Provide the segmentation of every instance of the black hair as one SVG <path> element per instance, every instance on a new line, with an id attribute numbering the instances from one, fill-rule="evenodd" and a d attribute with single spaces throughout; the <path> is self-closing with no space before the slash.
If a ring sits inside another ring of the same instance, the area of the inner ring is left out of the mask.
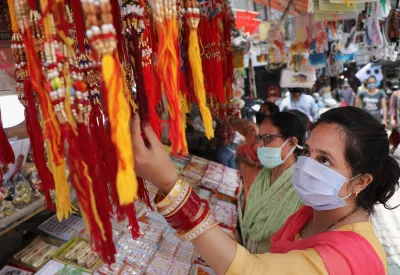
<path id="1" fill-rule="evenodd" d="M 314 126 L 324 123 L 330 123 L 339 125 L 343 129 L 346 144 L 345 155 L 346 162 L 350 169 L 353 177 L 358 175 L 367 173 L 373 175 L 373 180 L 357 197 L 359 206 L 370 214 L 374 213 L 374 208 L 376 204 L 383 204 L 386 209 L 393 209 L 397 207 L 391 208 L 387 205 L 388 201 L 392 197 L 399 186 L 400 169 L 399 165 L 395 159 L 389 156 L 389 141 L 387 133 L 384 126 L 380 123 L 370 114 L 356 107 L 343 107 L 329 110 L 321 115 L 319 119 Z"/>
<path id="2" fill-rule="evenodd" d="M 266 106 L 268 110 L 270 115 L 272 115 L 276 113 L 280 112 L 280 111 L 279 107 L 275 104 L 271 102 L 266 102 L 261 105 L 260 109 L 264 106 Z M 260 110 L 256 115 L 256 122 L 259 126 L 267 116 L 263 113 Z"/>
<path id="3" fill-rule="evenodd" d="M 266 119 L 270 119 L 273 125 L 279 129 L 280 135 L 285 139 L 292 137 L 296 137 L 298 141 L 298 145 L 303 146 L 305 139 L 305 135 L 306 129 L 304 125 L 299 118 L 295 115 L 291 113 L 287 112 L 279 112 L 267 117 Z"/>
<path id="4" fill-rule="evenodd" d="M 375 81 L 376 82 L 377 82 L 377 78 L 373 75 L 370 75 L 367 79 L 368 82 L 370 79 L 374 79 Z"/>
<path id="5" fill-rule="evenodd" d="M 312 124 L 311 122 L 306 114 L 298 110 L 292 109 L 294 110 L 289 110 L 288 112 L 293 114 L 297 116 L 303 124 L 306 130 L 308 130 L 311 126 L 312 128 Z"/>
<path id="6" fill-rule="evenodd" d="M 306 90 L 304 88 L 294 87 L 296 88 L 292 88 L 290 89 L 291 93 L 305 93 Z"/>
<path id="7" fill-rule="evenodd" d="M 270 115 L 272 115 L 276 113 L 280 112 L 280 110 L 278 106 L 276 104 L 272 102 L 266 102 L 262 105 L 266 105 L 269 111 Z"/>

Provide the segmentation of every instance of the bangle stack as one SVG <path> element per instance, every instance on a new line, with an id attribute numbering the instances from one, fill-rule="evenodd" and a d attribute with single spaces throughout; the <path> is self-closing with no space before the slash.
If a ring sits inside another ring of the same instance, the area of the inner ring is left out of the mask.
<path id="1" fill-rule="evenodd" d="M 211 212 L 208 202 L 200 199 L 200 197 L 192 191 L 191 185 L 181 177 L 179 177 L 176 183 L 168 195 L 164 197 L 161 193 L 158 193 L 155 199 L 158 212 L 164 216 L 167 221 L 177 232 L 177 237 L 186 242 L 196 239 L 206 231 L 219 224 L 215 222 L 213 214 Z"/>

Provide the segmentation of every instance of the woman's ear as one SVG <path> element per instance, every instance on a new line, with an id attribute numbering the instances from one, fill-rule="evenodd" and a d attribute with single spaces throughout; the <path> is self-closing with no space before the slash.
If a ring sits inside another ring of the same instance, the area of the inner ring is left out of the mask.
<path id="1" fill-rule="evenodd" d="M 297 138 L 295 137 L 291 137 L 289 143 L 290 141 L 290 145 L 293 147 L 297 146 L 298 144 L 299 143 Z"/>
<path id="2" fill-rule="evenodd" d="M 364 190 L 373 180 L 373 176 L 370 174 L 364 174 L 355 179 L 352 185 L 352 193 L 354 194 L 358 194 Z"/>

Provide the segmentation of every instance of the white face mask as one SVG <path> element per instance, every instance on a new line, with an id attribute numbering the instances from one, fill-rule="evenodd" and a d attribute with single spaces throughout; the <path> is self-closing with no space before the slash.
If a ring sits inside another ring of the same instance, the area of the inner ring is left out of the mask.
<path id="1" fill-rule="evenodd" d="M 331 169 L 308 157 L 299 157 L 296 164 L 293 176 L 293 185 L 299 197 L 305 205 L 309 206 L 316 210 L 331 210 L 348 206 L 345 200 L 351 196 L 351 193 L 343 198 L 338 197 L 339 191 L 345 183 L 354 179 L 360 176 L 360 174 L 350 179 L 348 179 L 339 173 Z"/>

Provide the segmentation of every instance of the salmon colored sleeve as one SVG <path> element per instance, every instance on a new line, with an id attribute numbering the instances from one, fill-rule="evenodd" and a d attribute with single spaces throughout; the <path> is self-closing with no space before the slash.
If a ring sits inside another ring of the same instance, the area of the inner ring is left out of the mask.
<path id="1" fill-rule="evenodd" d="M 301 251 L 294 251 L 284 254 L 275 254 L 267 253 L 260 255 L 252 255 L 243 247 L 237 244 L 237 251 L 234 260 L 225 275 L 253 275 L 276 274 L 282 275 L 289 274 L 325 275 L 328 274 L 322 259 L 316 251 L 312 249 L 309 249 Z"/>

